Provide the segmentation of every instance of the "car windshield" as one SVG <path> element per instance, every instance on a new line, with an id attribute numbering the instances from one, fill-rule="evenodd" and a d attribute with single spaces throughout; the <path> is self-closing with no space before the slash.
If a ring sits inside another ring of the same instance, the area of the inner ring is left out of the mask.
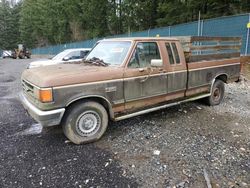
<path id="1" fill-rule="evenodd" d="M 62 52 L 53 57 L 52 60 L 61 60 L 66 56 L 67 56 L 69 52 L 70 51 L 66 50 Z"/>
<path id="2" fill-rule="evenodd" d="M 131 42 L 127 41 L 102 41 L 96 45 L 91 52 L 87 55 L 86 60 L 98 59 L 101 60 L 107 64 L 112 66 L 113 65 L 121 65 L 123 62 L 126 56 L 131 45 Z"/>

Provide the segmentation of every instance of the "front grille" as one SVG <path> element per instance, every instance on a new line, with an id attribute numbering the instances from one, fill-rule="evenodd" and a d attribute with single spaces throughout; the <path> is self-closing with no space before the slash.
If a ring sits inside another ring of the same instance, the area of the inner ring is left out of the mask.
<path id="1" fill-rule="evenodd" d="M 27 82 L 28 81 L 22 80 L 22 85 L 23 91 L 24 93 L 29 95 L 33 97 L 34 97 L 34 86 Z"/>

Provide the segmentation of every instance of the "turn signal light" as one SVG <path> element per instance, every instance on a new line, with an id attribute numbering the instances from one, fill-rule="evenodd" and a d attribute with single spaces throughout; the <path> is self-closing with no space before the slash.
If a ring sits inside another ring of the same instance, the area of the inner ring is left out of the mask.
<path id="1" fill-rule="evenodd" d="M 53 98 L 52 89 L 43 89 L 39 90 L 39 100 L 42 102 L 52 102 L 53 100 Z"/>

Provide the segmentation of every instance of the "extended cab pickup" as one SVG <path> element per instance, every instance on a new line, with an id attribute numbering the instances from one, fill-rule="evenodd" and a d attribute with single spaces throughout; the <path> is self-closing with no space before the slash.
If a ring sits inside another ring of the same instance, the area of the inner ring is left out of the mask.
<path id="1" fill-rule="evenodd" d="M 133 38 L 107 39 L 99 41 L 87 56 L 84 61 L 72 64 L 62 64 L 36 68 L 24 71 L 22 75 L 22 81 L 23 91 L 21 95 L 21 100 L 24 106 L 32 117 L 44 126 L 62 125 L 65 134 L 70 140 L 76 144 L 91 142 L 100 138 L 104 133 L 108 125 L 109 120 L 117 121 L 161 109 L 181 103 L 198 99 L 205 98 L 209 105 L 217 105 L 222 101 L 224 94 L 224 83 L 234 82 L 238 80 L 240 75 L 240 55 L 241 39 L 238 37 L 188 37 L 170 38 L 156 37 L 154 38 Z"/>

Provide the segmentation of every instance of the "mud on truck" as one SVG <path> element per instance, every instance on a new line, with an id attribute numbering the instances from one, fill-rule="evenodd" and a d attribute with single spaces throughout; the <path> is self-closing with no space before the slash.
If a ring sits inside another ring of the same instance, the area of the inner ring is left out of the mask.
<path id="1" fill-rule="evenodd" d="M 62 64 L 36 68 L 24 71 L 22 75 L 22 83 L 23 91 L 21 95 L 21 100 L 24 107 L 33 118 L 43 126 L 61 125 L 67 138 L 76 144 L 86 143 L 95 141 L 101 138 L 107 128 L 109 121 L 118 121 L 186 102 L 204 98 L 208 105 L 217 105 L 221 103 L 223 99 L 225 90 L 224 84 L 237 81 L 240 75 L 240 58 L 241 38 L 237 37 L 181 37 L 175 38 L 155 37 L 153 38 L 133 38 L 107 39 L 99 41 L 83 61 L 71 64 Z"/>

